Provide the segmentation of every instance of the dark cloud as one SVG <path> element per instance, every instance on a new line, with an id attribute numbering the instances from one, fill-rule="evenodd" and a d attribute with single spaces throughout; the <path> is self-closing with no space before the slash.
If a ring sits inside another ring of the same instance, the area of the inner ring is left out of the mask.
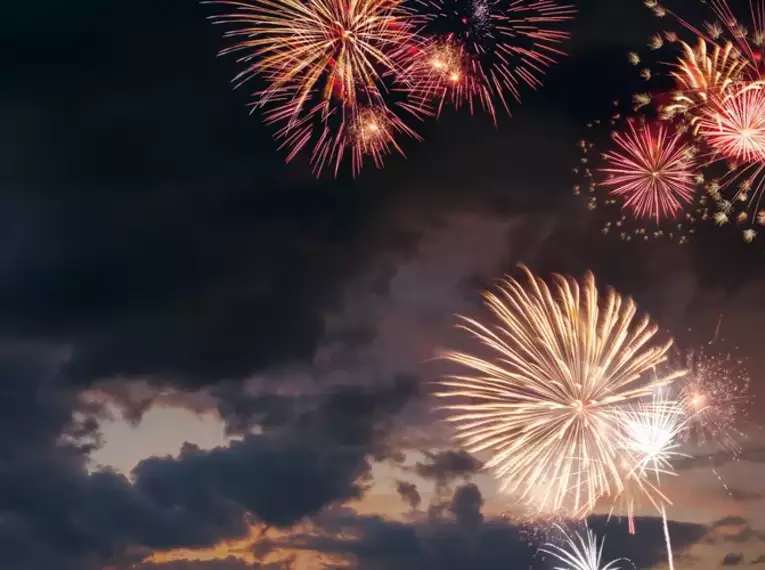
<path id="1" fill-rule="evenodd" d="M 249 563 L 233 557 L 226 558 L 228 559 L 209 561 L 177 561 L 158 563 L 147 563 L 134 566 L 131 570 L 292 570 L 295 566 L 289 561 L 265 564 L 257 563 Z"/>
<path id="2" fill-rule="evenodd" d="M 467 484 L 458 488 L 455 492 L 449 509 L 454 516 L 458 526 L 466 533 L 473 534 L 480 526 L 484 520 L 481 510 L 484 503 L 483 497 L 478 487 L 473 484 Z"/>
<path id="3" fill-rule="evenodd" d="M 750 521 L 740 516 L 727 516 L 713 522 L 710 526 L 709 532 L 703 541 L 710 544 L 728 543 L 737 544 L 746 543 L 752 541 L 761 541 L 765 540 L 765 533 L 762 532 L 752 527 Z"/>
<path id="4" fill-rule="evenodd" d="M 416 510 L 419 506 L 422 500 L 415 484 L 403 481 L 396 481 L 396 490 L 400 497 L 409 505 L 412 510 Z"/>
<path id="5" fill-rule="evenodd" d="M 723 558 L 721 562 L 721 566 L 734 566 L 742 564 L 744 560 L 744 557 L 742 553 L 727 553 Z"/>
<path id="6" fill-rule="evenodd" d="M 87 446 L 79 445 L 91 437 L 86 422 L 70 422 L 72 414 L 81 406 L 73 393 L 55 389 L 42 373 L 26 377 L 22 372 L 39 368 L 22 358 L 0 360 L 0 374 L 5 367 L 7 397 L 0 400 L 0 423 L 18 436 L 0 440 L 0 496 L 0 542 L 4 547 L 4 560 L 17 570 L 100 570 L 108 561 L 124 559 L 129 553 L 181 547 L 210 547 L 222 539 L 244 537 L 248 532 L 248 521 L 255 520 L 278 526 L 289 526 L 303 517 L 319 512 L 326 504 L 362 496 L 370 475 L 370 455 L 382 461 L 388 452 L 384 443 L 393 417 L 416 391 L 415 382 L 403 378 L 376 388 L 350 387 L 333 390 L 291 418 L 289 425 L 258 435 L 250 435 L 228 447 L 204 451 L 187 444 L 177 458 L 151 458 L 138 464 L 131 480 L 109 471 L 86 473 Z M 63 444 L 59 434 L 70 434 Z"/>
<path id="7" fill-rule="evenodd" d="M 307 550 L 351 560 L 354 568 L 361 570 L 447 570 L 463 568 L 489 570 L 497 567 L 498 561 L 512 561 L 514 568 L 540 564 L 534 557 L 538 547 L 529 544 L 527 533 L 502 519 L 472 520 L 477 526 L 466 526 L 454 518 L 407 523 L 387 520 L 374 516 L 364 516 L 346 511 L 323 514 L 318 519 L 316 532 L 298 533 L 278 541 L 281 548 Z M 629 535 L 625 525 L 608 525 L 606 518 L 590 519 L 590 526 L 601 536 L 608 530 L 603 559 L 609 560 L 625 556 L 631 558 L 638 568 L 647 568 L 663 561 L 666 555 L 662 537 L 662 521 L 658 519 L 641 519 L 637 521 L 641 536 L 637 537 Z M 685 549 L 699 540 L 705 532 L 704 526 L 669 522 L 676 555 L 682 558 Z M 458 492 L 461 497 L 471 497 L 463 505 L 472 505 L 465 511 L 475 515 L 476 498 L 481 494 L 472 490 Z"/>
<path id="8" fill-rule="evenodd" d="M 168 508 L 205 519 L 216 519 L 216 510 L 228 502 L 243 507 L 268 524 L 290 526 L 305 516 L 314 514 L 331 502 L 361 497 L 365 478 L 371 469 L 366 457 L 381 451 L 376 446 L 384 440 L 390 416 L 398 412 L 414 393 L 414 382 L 402 380 L 380 392 L 348 388 L 328 396 L 317 411 L 296 418 L 294 427 L 283 434 L 269 432 L 263 435 L 249 435 L 229 447 L 206 452 L 187 445 L 178 458 L 154 458 L 143 461 L 134 469 L 135 487 L 142 493 Z"/>
<path id="9" fill-rule="evenodd" d="M 456 479 L 465 479 L 470 477 L 479 471 L 481 467 L 481 463 L 468 453 L 461 450 L 456 451 L 450 450 L 439 452 L 425 452 L 428 459 L 427 463 L 418 462 L 415 466 L 415 472 L 423 478 L 435 480 L 438 485 L 445 485 Z"/>

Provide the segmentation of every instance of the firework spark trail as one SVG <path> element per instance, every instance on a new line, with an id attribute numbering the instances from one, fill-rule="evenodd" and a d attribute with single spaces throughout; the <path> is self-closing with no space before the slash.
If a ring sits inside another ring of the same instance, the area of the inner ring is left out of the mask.
<path id="1" fill-rule="evenodd" d="M 624 200 L 623 206 L 639 218 L 653 218 L 657 222 L 664 219 L 677 217 L 685 205 L 694 200 L 697 163 L 694 157 L 694 147 L 684 142 L 682 133 L 671 134 L 667 125 L 663 123 L 654 124 L 641 122 L 637 127 L 635 121 L 627 121 L 627 132 L 615 131 L 612 138 L 619 148 L 602 154 L 608 165 L 601 170 L 608 175 L 601 185 L 611 188 L 610 194 Z"/>
<path id="2" fill-rule="evenodd" d="M 446 390 L 435 395 L 444 398 L 469 399 L 469 403 L 444 405 L 456 427 L 457 437 L 472 452 L 491 451 L 487 465 L 502 482 L 502 489 L 519 494 L 520 500 L 534 505 L 542 512 L 564 512 L 574 516 L 587 514 L 601 496 L 619 493 L 623 487 L 617 449 L 620 412 L 624 405 L 651 393 L 658 385 L 668 384 L 682 373 L 674 373 L 649 381 L 646 374 L 666 359 L 672 341 L 661 344 L 654 339 L 658 329 L 647 316 L 637 320 L 635 303 L 611 291 L 601 297 L 590 273 L 581 281 L 556 275 L 553 290 L 524 267 L 528 286 L 508 277 L 495 293 L 485 293 L 486 303 L 497 321 L 488 326 L 464 317 L 462 326 L 495 355 L 488 360 L 467 353 L 447 352 L 445 358 L 474 371 L 474 375 L 450 376 L 439 382 Z"/>
<path id="3" fill-rule="evenodd" d="M 556 28 L 561 24 L 573 18 L 576 13 L 575 6 L 559 4 L 557 0 L 474 0 L 467 2 L 460 0 L 412 0 L 411 9 L 416 20 L 423 24 L 423 33 L 440 44 L 449 43 L 459 54 L 458 73 L 445 76 L 438 70 L 434 73 L 420 73 L 415 91 L 439 98 L 438 108 L 441 109 L 447 98 L 457 109 L 465 103 L 473 114 L 476 102 L 496 120 L 497 109 L 500 105 L 509 113 L 508 95 L 518 102 L 521 97 L 521 84 L 536 89 L 542 85 L 541 79 L 546 69 L 557 62 L 557 58 L 566 54 L 557 46 L 569 38 L 571 34 Z"/>
<path id="4" fill-rule="evenodd" d="M 408 51 L 420 43 L 409 19 L 396 0 L 312 0 L 306 3 L 300 0 L 218 0 L 210 3 L 230 7 L 232 12 L 211 17 L 212 22 L 232 27 L 225 36 L 237 40 L 232 46 L 222 50 L 221 54 L 236 53 L 244 67 L 233 80 L 239 86 L 257 75 L 266 80 L 267 87 L 256 94 L 254 108 L 265 108 L 266 123 L 281 125 L 275 136 L 289 149 L 288 162 L 310 143 L 314 146 L 310 159 L 318 176 L 324 167 L 332 163 L 337 174 L 346 149 L 352 151 L 354 176 L 361 168 L 365 154 L 371 154 L 378 167 L 390 148 L 401 150 L 393 141 L 394 133 L 419 138 L 391 108 L 392 92 L 406 93 L 407 89 L 403 76 Z M 354 135 L 361 119 L 358 115 L 371 108 L 379 115 L 385 115 L 388 135 L 381 144 L 364 147 Z M 411 115 L 419 116 L 430 112 L 423 105 L 413 104 L 404 96 L 397 106 Z"/>
<path id="5" fill-rule="evenodd" d="M 546 543 L 544 547 L 540 548 L 540 552 L 548 554 L 552 556 L 564 566 L 554 566 L 554 570 L 620 570 L 618 563 L 624 561 L 635 566 L 628 558 L 615 559 L 603 565 L 602 560 L 603 549 L 605 542 L 604 538 L 599 545 L 596 535 L 591 529 L 587 528 L 584 534 L 578 532 L 573 536 L 560 525 L 556 525 L 563 535 L 566 548 L 553 543 Z"/>
<path id="6" fill-rule="evenodd" d="M 664 535 L 668 559 L 668 564 L 669 570 L 674 570 L 674 558 L 673 551 L 671 543 L 671 538 L 668 526 L 668 523 L 665 506 L 662 503 L 661 510 L 663 529 Z"/>

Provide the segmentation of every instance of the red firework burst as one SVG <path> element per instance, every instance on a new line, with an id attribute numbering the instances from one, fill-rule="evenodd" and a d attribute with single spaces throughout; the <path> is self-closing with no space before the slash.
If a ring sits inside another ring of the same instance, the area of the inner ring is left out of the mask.
<path id="1" fill-rule="evenodd" d="M 681 133 L 670 133 L 667 125 L 663 123 L 652 124 L 644 122 L 627 121 L 627 132 L 614 132 L 612 137 L 619 148 L 603 154 L 608 166 L 600 170 L 608 175 L 601 184 L 609 188 L 610 195 L 624 201 L 622 207 L 629 210 L 638 218 L 653 218 L 656 222 L 677 217 L 684 205 L 693 201 L 695 192 L 696 161 L 694 157 L 695 149 L 684 141 Z"/>
<path id="2" fill-rule="evenodd" d="M 522 84 L 535 90 L 542 85 L 542 77 L 547 69 L 566 53 L 558 46 L 569 38 L 569 33 L 559 28 L 575 16 L 576 8 L 571 5 L 559 4 L 560 0 L 409 0 L 407 4 L 415 21 L 422 24 L 421 33 L 432 42 L 430 49 L 419 55 L 414 66 L 415 89 L 422 97 L 439 99 L 439 110 L 447 100 L 458 108 L 466 103 L 472 113 L 477 103 L 496 120 L 497 111 L 501 106 L 509 113 L 509 98 L 520 101 Z M 445 48 L 449 50 L 450 67 L 445 66 L 442 59 L 432 57 L 431 51 L 444 55 Z"/>
<path id="3" fill-rule="evenodd" d="M 765 83 L 755 82 L 735 87 L 726 95 L 705 108 L 697 124 L 699 133 L 715 151 L 727 158 L 748 163 L 765 160 Z"/>

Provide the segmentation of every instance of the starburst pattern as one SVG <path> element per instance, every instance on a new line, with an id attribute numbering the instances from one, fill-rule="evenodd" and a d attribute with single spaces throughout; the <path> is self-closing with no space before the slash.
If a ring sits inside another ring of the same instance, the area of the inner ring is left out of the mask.
<path id="1" fill-rule="evenodd" d="M 695 193 L 696 164 L 693 147 L 685 142 L 681 133 L 670 133 L 668 125 L 662 123 L 628 121 L 626 132 L 615 131 L 612 137 L 618 148 L 603 154 L 607 165 L 600 170 L 608 176 L 601 184 L 611 189 L 609 194 L 623 201 L 623 207 L 639 218 L 652 218 L 657 222 L 666 219 L 676 218 L 686 205 L 693 201 Z"/>
<path id="2" fill-rule="evenodd" d="M 586 514 L 600 497 L 623 490 L 617 448 L 620 412 L 625 404 L 647 395 L 659 385 L 673 381 L 674 373 L 657 380 L 646 375 L 665 359 L 672 342 L 658 343 L 654 338 L 658 330 L 648 317 L 636 318 L 637 310 L 633 302 L 612 291 L 601 297 L 590 273 L 581 282 L 556 275 L 554 290 L 524 268 L 529 285 L 507 278 L 495 293 L 486 293 L 486 302 L 496 321 L 488 326 L 464 317 L 462 326 L 493 354 L 489 360 L 463 352 L 448 352 L 446 358 L 473 371 L 472 375 L 449 376 L 440 382 L 446 390 L 436 394 L 443 398 L 469 400 L 444 406 L 457 430 L 457 437 L 472 452 L 488 451 L 491 455 L 487 464 L 502 481 L 502 487 L 534 505 L 541 511 Z"/>

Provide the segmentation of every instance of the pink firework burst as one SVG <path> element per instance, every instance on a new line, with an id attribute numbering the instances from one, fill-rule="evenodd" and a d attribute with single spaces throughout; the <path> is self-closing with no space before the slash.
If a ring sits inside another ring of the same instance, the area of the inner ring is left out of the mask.
<path id="1" fill-rule="evenodd" d="M 731 89 L 729 93 L 715 101 L 705 109 L 698 121 L 698 132 L 716 152 L 727 158 L 748 163 L 765 160 L 765 82 L 744 83 Z"/>
<path id="2" fill-rule="evenodd" d="M 677 218 L 684 206 L 692 202 L 696 194 L 695 185 L 697 162 L 695 158 L 695 148 L 684 141 L 682 133 L 670 132 L 670 127 L 664 123 L 655 123 L 628 121 L 626 132 L 614 132 L 612 137 L 618 148 L 602 155 L 608 165 L 600 170 L 608 176 L 601 184 L 609 188 L 610 195 L 623 201 L 622 207 L 631 211 L 636 218 L 653 218 L 656 222 Z"/>

